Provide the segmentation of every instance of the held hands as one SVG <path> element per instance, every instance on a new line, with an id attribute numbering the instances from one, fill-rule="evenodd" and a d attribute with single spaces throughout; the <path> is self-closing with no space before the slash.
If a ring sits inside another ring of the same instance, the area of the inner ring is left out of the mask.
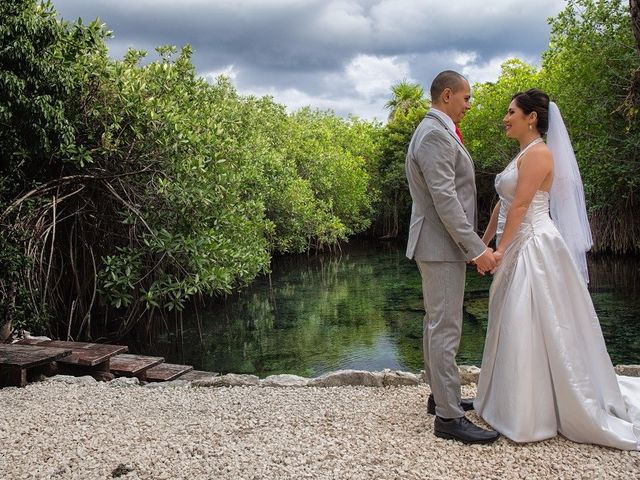
<path id="1" fill-rule="evenodd" d="M 487 272 L 493 274 L 495 270 L 499 264 L 502 258 L 502 252 L 498 251 L 494 252 L 489 246 L 483 254 L 475 260 L 476 267 L 479 274 L 483 275 Z"/>

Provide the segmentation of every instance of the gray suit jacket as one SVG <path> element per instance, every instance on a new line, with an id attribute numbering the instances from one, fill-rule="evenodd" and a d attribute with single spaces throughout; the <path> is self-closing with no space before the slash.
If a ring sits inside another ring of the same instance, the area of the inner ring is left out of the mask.
<path id="1" fill-rule="evenodd" d="M 470 260 L 482 254 L 486 247 L 476 232 L 477 226 L 475 171 L 471 157 L 456 135 L 434 113 L 428 113 L 416 129 L 409 146 L 405 164 L 406 174 L 413 203 L 406 256 L 423 261 L 461 261 Z"/>

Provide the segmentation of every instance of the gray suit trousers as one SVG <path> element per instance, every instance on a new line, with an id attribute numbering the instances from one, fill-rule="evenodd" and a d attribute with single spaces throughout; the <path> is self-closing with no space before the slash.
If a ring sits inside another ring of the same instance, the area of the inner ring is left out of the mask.
<path id="1" fill-rule="evenodd" d="M 464 261 L 453 262 L 417 261 L 418 267 L 421 273 L 425 314 L 423 325 L 423 351 L 426 380 L 430 385 L 436 405 L 436 414 L 443 418 L 457 418 L 465 415 L 460 406 L 461 397 L 459 371 L 455 359 L 459 347 L 463 317 L 463 305 L 466 270 L 466 265 Z"/>

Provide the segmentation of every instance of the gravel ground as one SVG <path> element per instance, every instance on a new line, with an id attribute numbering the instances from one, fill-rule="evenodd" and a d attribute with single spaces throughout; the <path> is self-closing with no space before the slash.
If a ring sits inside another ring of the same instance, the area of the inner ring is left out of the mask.
<path id="1" fill-rule="evenodd" d="M 502 438 L 491 446 L 467 446 L 433 436 L 433 417 L 426 414 L 425 401 L 429 391 L 427 386 L 371 388 L 366 387 L 304 388 L 233 387 L 229 388 L 173 388 L 115 387 L 104 383 L 76 385 L 47 381 L 20 388 L 0 389 L 0 479 L 104 479 L 111 478 L 142 479 L 297 479 L 310 478 L 361 479 L 586 478 L 640 478 L 640 452 L 628 452 L 575 443 L 559 438 L 534 444 L 519 445 Z M 474 394 L 474 386 L 462 387 L 465 396 Z M 476 414 L 467 415 L 478 422 Z"/>

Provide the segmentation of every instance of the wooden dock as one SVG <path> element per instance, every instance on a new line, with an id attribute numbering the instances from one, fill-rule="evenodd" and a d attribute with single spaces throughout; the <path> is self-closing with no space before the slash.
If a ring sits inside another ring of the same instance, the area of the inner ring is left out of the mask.
<path id="1" fill-rule="evenodd" d="M 137 377 L 143 382 L 159 382 L 179 379 L 192 380 L 218 375 L 212 372 L 194 371 L 192 366 L 164 363 L 164 358 L 129 354 L 127 346 L 117 345 L 27 338 L 11 344 L 0 344 L 0 388 L 6 386 L 24 387 L 31 377 L 35 378 L 44 375 L 48 376 L 58 373 L 78 376 L 89 375 L 98 380 L 107 381 L 117 377 Z"/>

